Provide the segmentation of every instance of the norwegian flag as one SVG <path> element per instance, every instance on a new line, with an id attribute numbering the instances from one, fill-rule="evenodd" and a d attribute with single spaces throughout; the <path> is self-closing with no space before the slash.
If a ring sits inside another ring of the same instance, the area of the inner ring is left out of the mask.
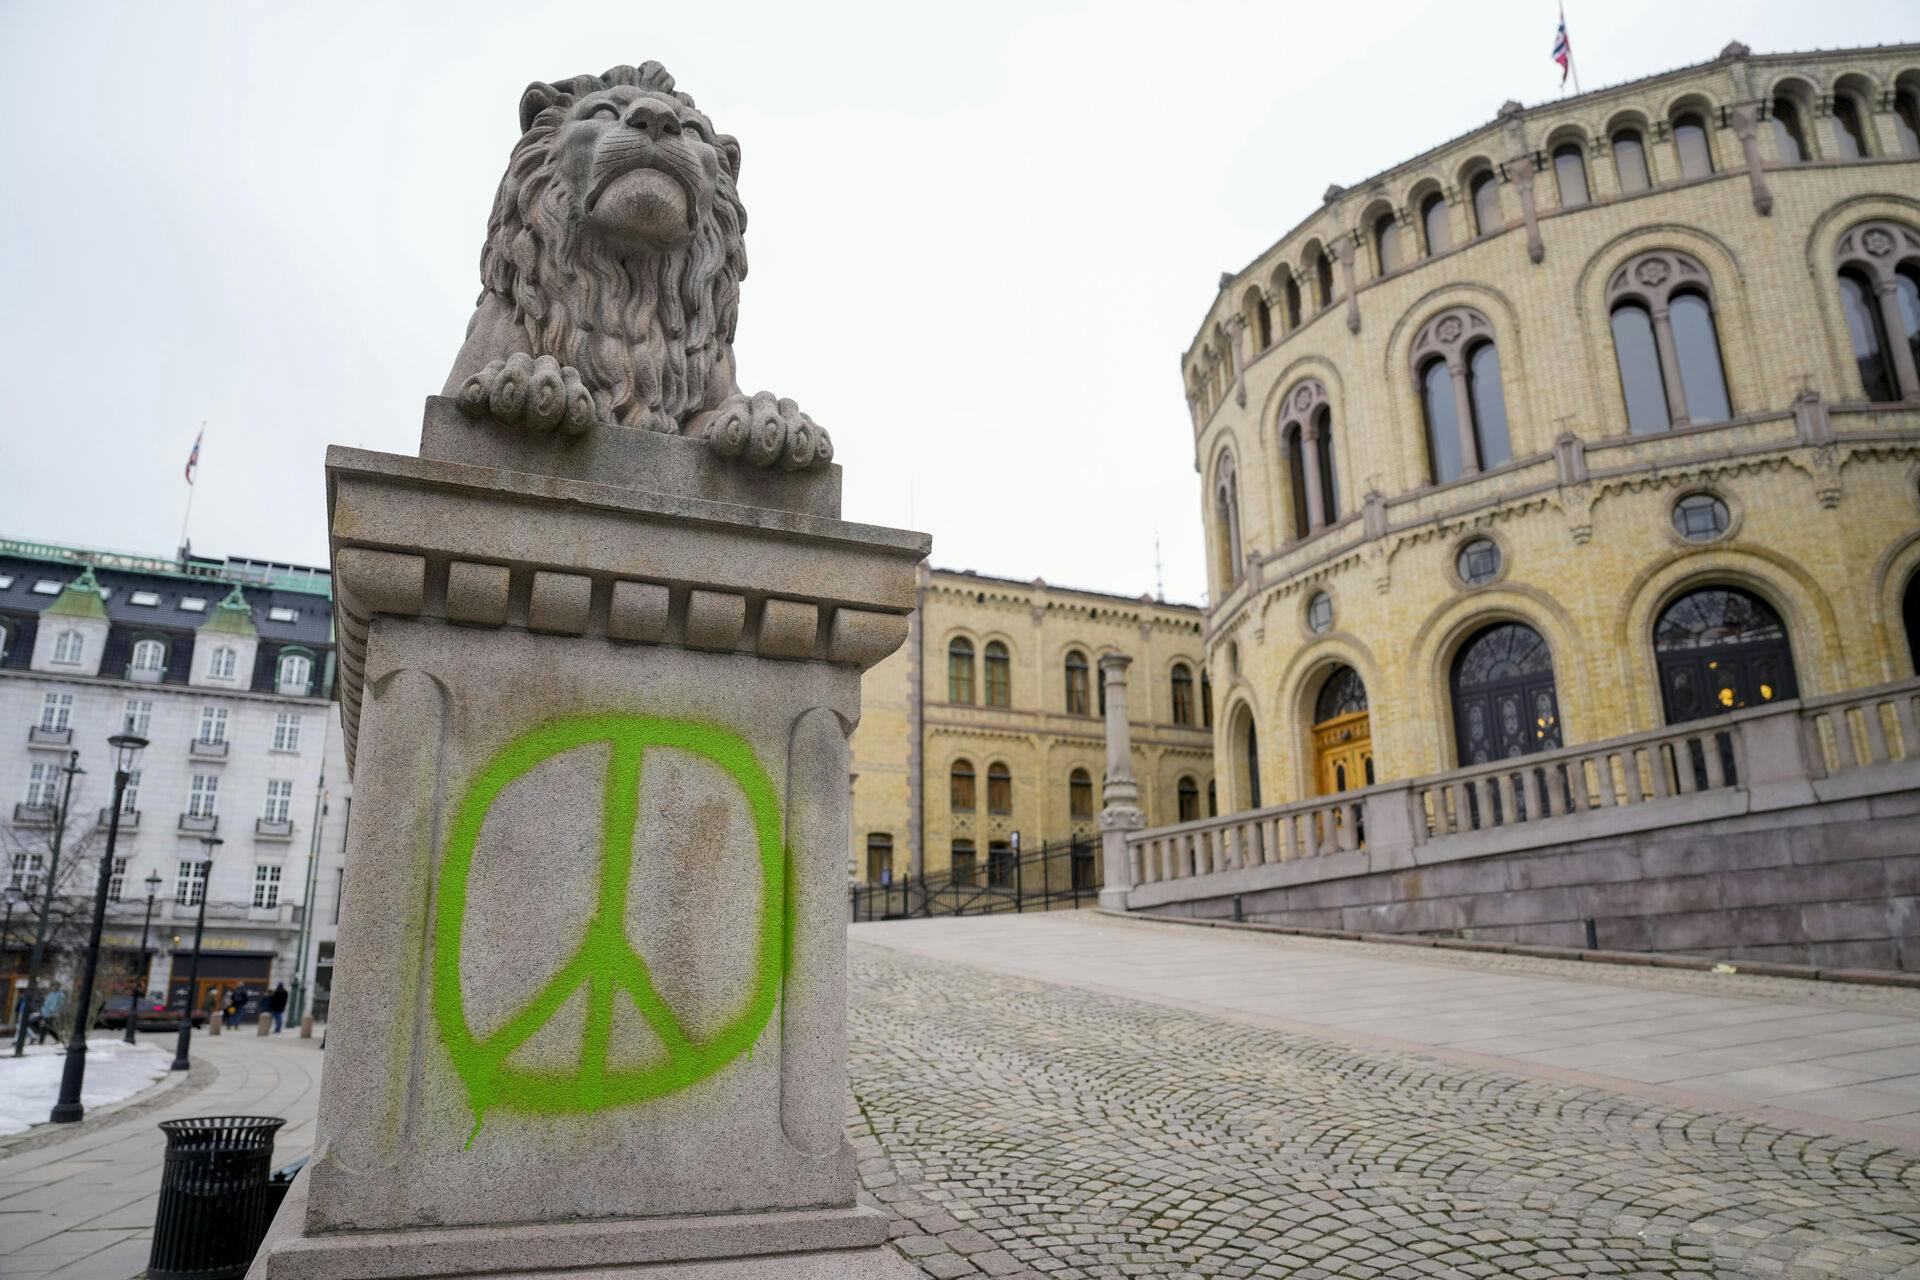
<path id="1" fill-rule="evenodd" d="M 204 427 L 197 436 L 184 469 L 184 475 L 187 483 L 191 486 L 194 482 L 200 452 L 201 442 L 204 435 Z"/>
<path id="2" fill-rule="evenodd" d="M 1566 83 L 1572 64 L 1571 49 L 1563 10 L 1562 10 L 1552 53 L 1553 60 L 1562 67 L 1562 86 Z"/>

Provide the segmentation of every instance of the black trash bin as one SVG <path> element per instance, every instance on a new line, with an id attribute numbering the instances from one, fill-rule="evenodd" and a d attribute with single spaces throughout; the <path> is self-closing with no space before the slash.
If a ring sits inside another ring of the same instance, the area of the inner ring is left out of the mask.
<path id="1" fill-rule="evenodd" d="M 230 1116 L 167 1121 L 159 1124 L 167 1138 L 164 1170 L 147 1275 L 150 1280 L 220 1280 L 244 1275 L 267 1229 L 272 1211 L 269 1181 L 274 1135 L 287 1121 L 276 1117 Z"/>

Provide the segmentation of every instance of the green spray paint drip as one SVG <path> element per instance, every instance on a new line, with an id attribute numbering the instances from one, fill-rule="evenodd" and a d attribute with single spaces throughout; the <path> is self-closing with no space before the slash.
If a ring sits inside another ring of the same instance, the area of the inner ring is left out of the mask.
<path id="1" fill-rule="evenodd" d="M 752 1047 L 770 1019 L 787 965 L 786 859 L 776 792 L 749 744 L 735 733 L 710 724 L 630 714 L 607 714 L 556 720 L 506 745 L 470 784 L 460 802 L 447 841 L 438 893 L 432 997 L 434 1014 L 476 1119 L 465 1145 L 470 1148 L 491 1108 L 546 1114 L 591 1113 L 663 1096 L 711 1076 Z M 753 821 L 762 876 L 753 993 L 743 1012 L 704 1042 L 691 1039 L 652 983 L 646 963 L 628 941 L 623 925 L 637 823 L 642 756 L 647 747 L 670 747 L 701 757 L 725 771 L 741 789 Z M 581 945 L 555 976 L 501 1027 L 485 1039 L 475 1036 L 466 1017 L 459 965 L 469 878 L 477 841 L 491 806 L 504 789 L 544 762 L 573 749 L 602 743 L 611 747 L 603 801 L 602 849 L 596 907 Z M 549 1022 L 582 985 L 588 988 L 588 1009 L 579 1068 L 575 1073 L 508 1067 L 504 1060 Z M 609 1070 L 607 1060 L 615 1000 L 627 997 L 667 1050 L 666 1062 L 638 1069 Z"/>

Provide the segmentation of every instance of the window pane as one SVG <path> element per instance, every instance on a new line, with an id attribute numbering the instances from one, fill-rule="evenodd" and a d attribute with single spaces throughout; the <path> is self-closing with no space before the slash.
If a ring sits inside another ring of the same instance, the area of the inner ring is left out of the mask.
<path id="1" fill-rule="evenodd" d="M 1318 287 L 1317 304 L 1323 309 L 1333 301 L 1333 272 L 1331 258 L 1323 251 L 1318 257 L 1315 268 Z"/>
<path id="2" fill-rule="evenodd" d="M 1445 252 L 1451 247 L 1447 203 L 1443 196 L 1435 194 L 1428 197 L 1423 206 L 1423 219 L 1427 253 L 1432 256 Z"/>
<path id="3" fill-rule="evenodd" d="M 1321 481 L 1323 515 L 1328 524 L 1339 518 L 1337 477 L 1332 436 L 1331 410 L 1323 407 L 1317 414 L 1319 433 L 1316 443 Z"/>
<path id="4" fill-rule="evenodd" d="M 1772 123 L 1778 152 L 1783 160 L 1790 163 L 1804 163 L 1808 158 L 1797 110 L 1792 102 L 1783 98 L 1774 102 L 1772 112 Z"/>
<path id="5" fill-rule="evenodd" d="M 1377 221 L 1375 230 L 1379 264 L 1382 274 L 1393 271 L 1404 265 L 1400 225 L 1392 214 L 1383 214 Z"/>
<path id="6" fill-rule="evenodd" d="M 1435 483 L 1447 483 L 1459 478 L 1462 468 L 1456 407 L 1451 374 L 1444 360 L 1430 361 L 1423 374 L 1422 384 L 1432 476 Z"/>
<path id="7" fill-rule="evenodd" d="M 1915 94 L 1903 92 L 1896 96 L 1895 110 L 1896 128 L 1902 152 L 1908 156 L 1920 157 L 1920 103 L 1916 102 Z"/>
<path id="8" fill-rule="evenodd" d="M 954 640 L 949 646 L 949 702 L 969 705 L 974 701 L 973 684 L 973 650 L 971 644 L 964 640 Z"/>
<path id="9" fill-rule="evenodd" d="M 1580 144 L 1569 143 L 1561 146 L 1555 150 L 1553 158 L 1558 186 L 1560 207 L 1567 208 L 1587 203 L 1590 198 Z"/>
<path id="10" fill-rule="evenodd" d="M 1671 320 L 1689 421 L 1695 424 L 1722 422 L 1731 416 L 1712 313 L 1705 299 L 1696 294 L 1682 294 L 1674 298 L 1671 305 Z"/>
<path id="11" fill-rule="evenodd" d="M 1305 462 L 1298 428 L 1289 428 L 1285 444 L 1292 500 L 1294 532 L 1297 538 L 1305 538 L 1309 532 L 1309 512 L 1305 476 Z"/>
<path id="12" fill-rule="evenodd" d="M 1687 115 L 1675 121 L 1674 136 L 1683 175 L 1688 178 L 1703 177 L 1714 172 L 1705 128 L 1697 116 Z"/>
<path id="13" fill-rule="evenodd" d="M 1868 399 L 1876 401 L 1891 401 L 1899 398 L 1888 375 L 1886 346 L 1877 301 L 1854 275 L 1847 273 L 1839 276 L 1839 290 L 1853 350 L 1863 389 Z"/>
<path id="14" fill-rule="evenodd" d="M 1497 230 L 1502 226 L 1497 183 L 1492 172 L 1484 172 L 1473 179 L 1471 188 L 1477 230 L 1482 236 Z"/>
<path id="15" fill-rule="evenodd" d="M 1905 339 L 1914 357 L 1915 366 L 1920 367 L 1920 280 L 1912 269 L 1904 267 L 1896 274 L 1896 298 L 1901 316 Z"/>
<path id="16" fill-rule="evenodd" d="M 1666 431 L 1671 425 L 1651 319 L 1645 308 L 1631 305 L 1618 308 L 1612 314 L 1612 328 L 1618 367 L 1628 412 L 1630 433 L 1645 434 Z"/>
<path id="17" fill-rule="evenodd" d="M 1613 138 L 1613 149 L 1619 183 L 1623 192 L 1631 193 L 1645 191 L 1651 186 L 1643 144 L 1638 132 L 1622 131 Z"/>
<path id="18" fill-rule="evenodd" d="M 1486 342 L 1475 348 L 1469 358 L 1469 386 L 1481 469 L 1490 469 L 1511 460 L 1511 450 L 1498 353 L 1494 343 Z"/>
<path id="19" fill-rule="evenodd" d="M 1289 331 L 1298 327 L 1301 318 L 1300 293 L 1298 282 L 1289 275 L 1284 288 L 1284 298 L 1286 321 Z"/>
<path id="20" fill-rule="evenodd" d="M 1851 98 L 1837 95 L 1832 106 L 1837 158 L 1846 159 L 1860 159 L 1866 150 L 1857 108 Z"/>
<path id="21" fill-rule="evenodd" d="M 1005 645 L 997 641 L 987 645 L 984 656 L 985 700 L 988 706 L 1010 706 L 1010 657 Z"/>

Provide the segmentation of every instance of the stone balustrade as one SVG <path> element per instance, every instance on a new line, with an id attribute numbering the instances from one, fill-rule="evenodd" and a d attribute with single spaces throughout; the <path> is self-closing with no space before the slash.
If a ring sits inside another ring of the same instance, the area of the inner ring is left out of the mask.
<path id="1" fill-rule="evenodd" d="M 1601 741 L 1278 806 L 1130 833 L 1126 837 L 1127 906 L 1134 908 L 1237 895 L 1277 887 L 1653 832 L 1684 824 L 1920 788 L 1920 678 L 1813 699 L 1794 700 Z"/>

